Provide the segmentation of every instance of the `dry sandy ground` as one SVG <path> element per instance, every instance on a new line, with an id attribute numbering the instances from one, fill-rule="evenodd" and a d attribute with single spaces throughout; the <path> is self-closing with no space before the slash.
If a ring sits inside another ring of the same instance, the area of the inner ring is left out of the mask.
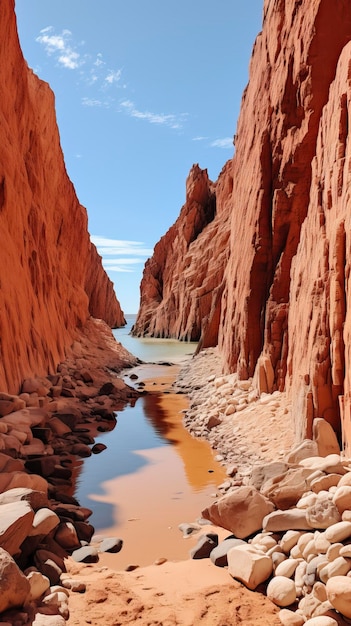
<path id="1" fill-rule="evenodd" d="M 231 578 L 226 570 L 214 566 L 209 559 L 178 562 L 168 562 L 138 569 L 131 572 L 113 572 L 107 569 L 71 563 L 71 570 L 75 579 L 84 581 L 87 585 L 87 590 L 84 594 L 70 593 L 70 618 L 68 622 L 69 626 L 81 626 L 88 624 L 95 626 L 115 626 L 138 623 L 142 626 L 194 626 L 198 624 L 205 626 L 277 626 L 281 623 L 277 616 L 278 609 L 262 593 L 250 591 Z"/>
<path id="2" fill-rule="evenodd" d="M 82 565 L 69 560 L 67 566 L 70 577 L 85 583 L 87 587 L 85 594 L 71 592 L 69 626 L 90 624 L 94 626 L 114 626 L 137 623 L 143 626 L 195 626 L 234 626 L 242 624 L 246 626 L 278 626 L 280 621 L 276 614 L 280 611 L 259 591 L 251 592 L 238 582 L 232 579 L 227 570 L 214 566 L 209 559 L 176 562 L 168 561 L 161 564 L 138 568 L 131 572 L 121 571 L 117 572 L 100 565 Z M 214 447 L 224 456 L 224 462 L 235 462 L 239 467 L 239 472 L 244 479 L 249 466 L 261 460 L 272 460 L 280 457 L 292 446 L 292 431 L 289 427 L 288 410 L 284 398 L 276 395 L 273 402 L 251 402 L 242 413 L 225 418 Z M 193 386 L 197 379 L 202 385 L 205 378 L 214 371 L 217 376 L 219 364 L 215 354 L 210 352 L 207 358 L 201 356 L 191 374 Z M 226 455 L 234 449 L 238 452 L 235 457 Z M 233 433 L 234 427 L 234 443 L 227 433 Z M 189 378 L 189 371 L 184 375 Z"/>

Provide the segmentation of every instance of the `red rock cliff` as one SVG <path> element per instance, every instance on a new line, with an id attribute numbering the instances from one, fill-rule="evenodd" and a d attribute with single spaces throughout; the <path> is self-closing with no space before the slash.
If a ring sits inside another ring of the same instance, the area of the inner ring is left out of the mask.
<path id="1" fill-rule="evenodd" d="M 250 67 L 249 83 L 244 93 L 235 139 L 235 157 L 226 166 L 214 188 L 216 194 L 218 182 L 227 194 L 220 200 L 226 211 L 218 219 L 218 228 L 230 234 L 224 269 L 221 261 L 216 269 L 216 239 L 209 237 L 207 243 L 212 255 L 212 282 L 220 301 L 208 298 L 208 307 L 196 315 L 207 320 L 201 331 L 204 346 L 218 341 L 228 371 L 237 371 L 240 378 L 255 377 L 259 391 L 288 388 L 293 398 L 293 413 L 299 438 L 311 433 L 311 423 L 314 417 L 324 417 L 338 429 L 340 425 L 340 404 L 344 437 L 351 442 L 351 381 L 349 352 L 351 325 L 348 315 L 351 293 L 348 285 L 351 254 L 349 231 L 351 213 L 349 199 L 350 176 L 349 133 L 351 12 L 347 0 L 266 0 L 263 13 L 263 27 L 255 42 Z M 187 301 L 193 296 L 183 288 L 191 283 L 188 266 L 182 276 L 178 276 L 172 311 L 158 321 L 158 333 L 166 334 L 170 319 L 177 320 L 181 314 L 177 303 Z M 203 254 L 200 243 L 211 226 L 205 225 L 201 234 L 192 245 L 192 270 L 200 280 Z M 158 272 L 160 283 L 163 277 L 162 262 Z M 138 319 L 141 323 L 143 312 L 143 298 Z M 169 248 L 164 258 L 177 252 Z M 156 309 L 162 310 L 162 297 Z M 163 291 L 167 290 L 167 281 L 163 281 Z"/>
<path id="2" fill-rule="evenodd" d="M 138 335 L 149 335 L 159 337 L 172 337 L 190 341 L 197 341 L 200 337 L 202 326 L 208 324 L 210 310 L 221 300 L 217 295 L 218 289 L 227 259 L 227 245 L 229 233 L 228 218 L 229 214 L 216 199 L 222 195 L 218 190 L 221 186 L 224 175 L 215 185 L 209 180 L 207 172 L 195 165 L 190 172 L 186 184 L 186 201 L 176 222 L 156 245 L 153 257 L 146 262 L 141 287 L 141 306 L 133 332 Z"/>
<path id="3" fill-rule="evenodd" d="M 102 267 L 101 260 L 89 239 L 86 210 L 80 205 L 73 186 L 66 173 L 55 116 L 54 97 L 48 85 L 37 78 L 27 66 L 23 58 L 18 40 L 13 0 L 3 0 L 0 4 L 0 145 L 0 389 L 15 392 L 24 378 L 34 374 L 45 374 L 56 366 L 90 316 L 102 318 L 112 327 L 124 324 L 123 314 L 114 294 L 112 285 Z"/>

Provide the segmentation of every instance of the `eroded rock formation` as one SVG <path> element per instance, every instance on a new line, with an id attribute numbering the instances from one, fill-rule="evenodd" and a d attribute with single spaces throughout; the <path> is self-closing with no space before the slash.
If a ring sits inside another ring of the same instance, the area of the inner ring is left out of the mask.
<path id="1" fill-rule="evenodd" d="M 318 0 L 312 3 L 307 0 L 265 0 L 263 16 L 263 27 L 255 42 L 250 67 L 249 83 L 244 93 L 235 139 L 235 154 L 213 186 L 214 194 L 224 190 L 220 198 L 216 196 L 216 216 L 189 246 L 192 262 L 184 264 L 184 249 L 164 245 L 162 258 L 157 247 L 145 270 L 137 328 L 139 333 L 154 333 L 157 317 L 157 334 L 163 336 L 170 334 L 184 339 L 202 336 L 201 345 L 219 344 L 227 371 L 237 371 L 241 380 L 255 376 L 258 391 L 288 390 L 292 397 L 294 418 L 298 437 L 310 436 L 314 417 L 325 417 L 339 433 L 341 418 L 346 447 L 351 446 L 351 379 L 350 370 L 349 269 L 351 256 L 349 191 L 350 183 L 349 131 L 351 15 L 347 1 Z M 148 301 L 147 325 L 144 295 L 150 284 L 150 274 L 162 288 L 152 304 Z M 177 269 L 177 281 L 172 280 L 172 299 L 165 310 L 164 294 L 168 292 L 170 271 L 166 274 L 163 269 L 170 260 Z M 195 299 L 192 284 L 200 294 L 207 281 L 206 254 L 211 255 L 211 286 L 206 299 Z M 183 310 L 187 310 L 187 327 L 197 329 L 193 335 L 179 332 Z M 215 224 L 218 232 L 229 237 L 228 245 L 222 236 L 220 246 L 211 231 Z M 180 233 L 186 212 L 183 208 L 174 228 Z M 148 270 L 158 263 L 157 276 Z M 219 207 L 226 207 L 219 215 Z"/>
<path id="2" fill-rule="evenodd" d="M 91 316 L 104 319 L 111 327 L 123 325 L 124 319 L 111 282 L 102 268 L 101 259 L 89 239 L 86 210 L 80 204 L 66 172 L 55 116 L 54 96 L 48 85 L 42 81 L 28 68 L 19 46 L 13 0 L 6 0 L 0 4 L 0 84 L 1 92 L 0 115 L 0 292 L 0 389 L 17 392 L 22 379 L 34 374 L 42 375 L 55 370 L 56 365 L 64 358 L 68 347 L 79 337 L 79 331 Z"/>
<path id="3" fill-rule="evenodd" d="M 224 207 L 216 205 L 216 199 L 222 197 L 208 177 L 207 170 L 201 170 L 198 165 L 193 165 L 186 182 L 186 201 L 176 222 L 156 245 L 153 257 L 146 262 L 141 287 L 141 309 L 133 330 L 136 335 L 168 336 L 188 341 L 197 341 L 200 337 L 202 325 L 207 322 L 211 308 L 216 306 L 220 276 L 224 271 L 227 258 L 227 245 L 229 234 L 228 213 Z M 224 175 L 216 185 L 220 190 Z"/>

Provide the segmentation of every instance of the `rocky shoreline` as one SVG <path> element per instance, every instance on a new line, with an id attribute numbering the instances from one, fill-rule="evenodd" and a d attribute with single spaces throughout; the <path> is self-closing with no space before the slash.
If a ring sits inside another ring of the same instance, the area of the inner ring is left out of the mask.
<path id="1" fill-rule="evenodd" d="M 183 524 L 179 531 L 198 537 L 196 545 L 189 551 L 190 563 L 201 561 L 215 586 L 219 571 L 225 575 L 227 593 L 239 598 L 239 581 L 249 592 L 258 591 L 257 599 L 252 599 L 252 609 L 261 603 L 260 594 L 267 596 L 266 621 L 261 623 L 258 608 L 255 618 L 246 613 L 246 624 L 282 624 L 286 626 L 331 626 L 347 624 L 351 614 L 351 463 L 342 457 L 336 437 L 325 420 L 315 420 L 314 438 L 295 445 L 288 401 L 284 393 L 256 394 L 254 381 L 238 381 L 235 375 L 223 376 L 221 360 L 216 350 L 211 348 L 186 361 L 173 386 L 178 393 L 186 393 L 191 401 L 184 415 L 184 425 L 194 436 L 205 438 L 216 452 L 216 459 L 226 467 L 227 480 L 220 485 L 198 523 Z M 97 585 L 100 578 L 107 589 L 114 589 L 130 606 L 117 615 L 121 624 L 136 618 L 135 609 L 140 623 L 158 613 L 157 607 L 140 605 L 131 592 L 140 580 L 148 581 L 147 567 L 128 572 L 114 572 L 97 565 L 100 551 L 120 551 L 123 540 L 111 537 L 98 543 L 89 520 L 91 511 L 79 505 L 71 491 L 77 459 L 102 451 L 93 440 L 97 433 L 115 427 L 115 412 L 129 402 L 133 403 L 140 392 L 124 383 L 116 374 L 123 369 L 137 364 L 136 360 L 106 333 L 104 350 L 87 335 L 86 345 L 77 344 L 66 362 L 60 365 L 55 375 L 26 380 L 19 395 L 0 394 L 1 491 L 0 500 L 0 619 L 9 625 L 60 626 L 79 623 L 80 597 L 87 602 L 96 619 L 86 616 L 87 623 L 101 623 L 101 614 L 95 606 L 111 597 Z M 155 565 L 163 575 L 173 573 L 172 564 L 163 559 Z M 172 624 L 187 624 L 180 611 Z M 202 602 L 208 593 L 199 588 L 198 600 Z M 215 604 L 206 610 L 211 614 L 217 610 Z M 111 619 L 106 615 L 105 623 L 116 623 Z M 81 354 L 89 352 L 89 362 Z M 155 597 L 164 593 L 156 588 Z"/>
<path id="2" fill-rule="evenodd" d="M 105 447 L 94 442 L 98 433 L 110 430 L 116 425 L 116 411 L 135 401 L 140 393 L 126 384 L 116 375 L 121 369 L 135 365 L 138 361 L 115 341 L 109 329 L 100 321 L 92 320 L 82 337 L 74 344 L 67 360 L 59 365 L 56 374 L 25 379 L 18 395 L 0 393 L 0 618 L 3 624 L 59 626 L 69 618 L 68 590 L 84 592 L 84 585 L 75 583 L 66 574 L 66 559 L 70 557 L 77 562 L 93 563 L 98 561 L 99 550 L 115 552 L 121 549 L 122 543 L 118 538 L 105 539 L 98 544 L 90 545 L 95 530 L 88 520 L 92 511 L 81 506 L 74 496 L 74 483 L 79 470 L 80 459 L 100 453 Z"/>
<path id="3" fill-rule="evenodd" d="M 184 424 L 194 436 L 205 438 L 218 453 L 216 458 L 227 467 L 228 480 L 218 488 L 215 501 L 202 512 L 203 517 L 216 526 L 226 529 L 232 533 L 219 543 L 217 534 L 204 533 L 192 553 L 192 558 L 210 558 L 215 565 L 227 568 L 230 575 L 251 590 L 263 591 L 276 606 L 280 607 L 279 618 L 282 626 L 334 626 L 351 622 L 351 462 L 342 455 L 335 433 L 327 422 L 321 418 L 313 420 L 313 437 L 295 445 L 288 401 L 284 393 L 261 394 L 258 398 L 253 381 L 238 381 L 236 375 L 221 376 L 221 362 L 216 349 L 208 349 L 188 362 L 180 372 L 176 385 L 179 391 L 186 391 L 190 398 L 190 407 L 184 417 Z"/>

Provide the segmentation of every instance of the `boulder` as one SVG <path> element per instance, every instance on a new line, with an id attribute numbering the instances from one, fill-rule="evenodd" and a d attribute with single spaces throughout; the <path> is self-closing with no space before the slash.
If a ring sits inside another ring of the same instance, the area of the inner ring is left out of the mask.
<path id="1" fill-rule="evenodd" d="M 316 442 L 309 439 L 305 439 L 291 450 L 291 451 L 287 456 L 287 463 L 291 464 L 295 464 L 299 463 L 302 459 L 308 458 L 312 456 L 319 456 L 318 446 Z"/>
<path id="2" fill-rule="evenodd" d="M 351 486 L 343 485 L 338 487 L 333 496 L 333 502 L 336 507 L 341 514 L 346 510 L 351 510 Z"/>
<path id="3" fill-rule="evenodd" d="M 282 576 L 276 575 L 268 584 L 266 592 L 267 596 L 272 602 L 278 606 L 282 607 L 286 607 L 292 605 L 296 600 L 296 589 L 294 581 L 289 578 Z"/>
<path id="4" fill-rule="evenodd" d="M 306 491 L 308 491 L 310 483 L 310 478 L 313 473 L 309 468 L 291 468 L 284 474 L 273 478 L 262 485 L 261 489 L 261 493 L 274 503 L 277 508 L 285 510 L 295 506 L 298 501 Z"/>
<path id="5" fill-rule="evenodd" d="M 63 548 L 69 550 L 76 549 L 80 547 L 80 542 L 76 530 L 74 526 L 71 522 L 62 522 L 58 527 L 55 534 L 55 541 Z"/>
<path id="6" fill-rule="evenodd" d="M 28 573 L 27 577 L 30 587 L 29 595 L 28 596 L 27 601 L 35 601 L 42 597 L 47 591 L 50 587 L 50 580 L 45 576 L 38 571 L 32 571 Z"/>
<path id="7" fill-rule="evenodd" d="M 30 536 L 47 535 L 59 525 L 60 519 L 55 512 L 48 508 L 40 508 L 35 514 L 31 531 L 29 533 Z"/>
<path id="8" fill-rule="evenodd" d="M 221 498 L 203 511 L 201 515 L 215 525 L 225 528 L 234 534 L 237 538 L 244 539 L 262 528 L 262 519 L 274 510 L 274 505 L 253 487 L 248 486 L 244 486 Z"/>
<path id="9" fill-rule="evenodd" d="M 18 487 L 7 490 L 0 494 L 0 505 L 23 500 L 29 502 L 29 503 L 34 512 L 43 507 L 48 507 L 48 499 L 47 494 L 41 491 L 37 491 L 29 488 L 23 487 Z"/>
<path id="10" fill-rule="evenodd" d="M 12 608 L 23 606 L 27 598 L 30 591 L 30 584 L 13 559 L 4 549 L 0 548 L 0 613 Z"/>
<path id="11" fill-rule="evenodd" d="M 218 567 L 226 567 L 228 564 L 227 555 L 230 549 L 236 546 L 246 544 L 243 540 L 232 537 L 229 536 L 218 544 L 215 548 L 211 551 L 210 556 L 211 561 Z"/>
<path id="12" fill-rule="evenodd" d="M 248 544 L 233 547 L 229 551 L 227 556 L 228 560 L 228 571 L 232 577 L 242 582 L 247 587 L 252 590 L 256 589 L 258 585 L 266 581 L 272 573 L 273 569 L 272 559 L 264 553 L 256 551 Z"/>
<path id="13" fill-rule="evenodd" d="M 201 535 L 196 544 L 190 551 L 190 557 L 193 559 L 198 559 L 209 558 L 212 551 L 218 544 L 218 535 L 213 533 L 206 533 L 208 534 Z"/>
<path id="14" fill-rule="evenodd" d="M 326 588 L 327 598 L 334 608 L 347 618 L 351 620 L 351 578 L 343 575 L 341 576 L 336 576 L 329 579 L 326 584 Z"/>
<path id="15" fill-rule="evenodd" d="M 309 619 L 305 622 L 305 626 L 338 626 L 338 621 L 330 616 L 322 615 L 321 616 L 317 616 Z"/>
<path id="16" fill-rule="evenodd" d="M 341 542 L 351 537 L 351 522 L 347 521 L 342 521 L 332 525 L 325 530 L 325 535 L 326 539 L 332 543 Z"/>
<path id="17" fill-rule="evenodd" d="M 305 619 L 302 615 L 288 609 L 282 609 L 279 613 L 278 615 L 281 622 L 282 626 L 303 626 L 305 623 Z"/>
<path id="18" fill-rule="evenodd" d="M 306 509 L 306 520 L 312 528 L 321 529 L 325 529 L 334 524 L 341 521 L 341 517 L 340 513 L 335 505 L 328 496 L 318 498 L 314 505 L 310 506 Z"/>
<path id="19" fill-rule="evenodd" d="M 314 470 L 320 470 L 326 473 L 335 473 L 343 475 L 347 472 L 341 461 L 340 454 L 331 454 L 325 457 L 316 456 L 304 459 L 299 462 L 300 466 Z"/>
<path id="20" fill-rule="evenodd" d="M 97 549 L 91 546 L 84 546 L 72 552 L 72 557 L 75 561 L 79 562 L 90 563 L 94 563 L 98 562 L 99 558 Z"/>
<path id="21" fill-rule="evenodd" d="M 256 466 L 252 470 L 251 475 L 249 479 L 249 484 L 253 486 L 258 490 L 260 490 L 262 485 L 267 481 L 277 476 L 283 475 L 287 472 L 289 468 L 288 464 L 280 461 L 273 462 Z"/>
<path id="22" fill-rule="evenodd" d="M 101 552 L 116 553 L 120 552 L 123 546 L 123 540 L 119 538 L 114 537 L 112 538 L 104 538 L 99 547 L 99 551 Z M 217 537 L 217 544 L 218 542 L 218 535 Z"/>
<path id="23" fill-rule="evenodd" d="M 322 418 L 315 418 L 313 421 L 313 438 L 317 445 L 318 449 L 318 455 L 321 457 L 326 457 L 331 454 L 340 455 L 340 447 L 334 430 L 330 424 L 326 420 Z"/>
<path id="24" fill-rule="evenodd" d="M 7 551 L 10 555 L 14 555 L 19 552 L 21 544 L 30 533 L 34 517 L 34 513 L 27 500 L 0 505 L 0 544 L 1 548 Z"/>
<path id="25" fill-rule="evenodd" d="M 296 508 L 283 511 L 280 510 L 272 512 L 265 517 L 262 522 L 262 527 L 264 531 L 281 532 L 291 530 L 310 530 L 311 526 L 307 522 L 305 510 Z"/>

